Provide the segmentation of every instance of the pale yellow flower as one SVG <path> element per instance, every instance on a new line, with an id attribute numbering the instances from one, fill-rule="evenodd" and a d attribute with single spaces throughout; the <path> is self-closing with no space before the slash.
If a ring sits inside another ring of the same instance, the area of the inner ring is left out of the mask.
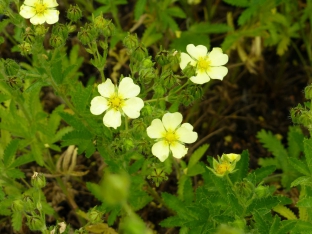
<path id="1" fill-rule="evenodd" d="M 53 24 L 57 22 L 59 19 L 59 11 L 54 8 L 58 6 L 58 3 L 54 0 L 25 0 L 23 5 L 21 7 L 19 12 L 21 16 L 27 19 L 30 19 L 30 22 L 34 25 L 42 24 L 46 22 L 49 24 Z"/>

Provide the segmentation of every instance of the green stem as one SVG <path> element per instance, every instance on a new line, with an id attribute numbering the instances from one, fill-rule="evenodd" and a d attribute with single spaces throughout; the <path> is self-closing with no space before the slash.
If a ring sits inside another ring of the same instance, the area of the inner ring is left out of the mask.
<path id="1" fill-rule="evenodd" d="M 160 98 L 159 98 L 147 100 L 143 101 L 146 103 L 154 102 L 162 100 L 168 101 L 168 96 Z"/>

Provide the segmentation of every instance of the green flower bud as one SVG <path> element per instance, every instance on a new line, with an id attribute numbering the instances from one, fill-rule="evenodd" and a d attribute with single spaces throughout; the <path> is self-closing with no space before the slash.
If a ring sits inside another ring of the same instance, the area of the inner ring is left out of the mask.
<path id="1" fill-rule="evenodd" d="M 191 104 L 194 100 L 194 98 L 192 94 L 187 90 L 182 90 L 180 94 L 181 100 L 181 104 L 182 102 L 184 106 L 187 106 Z"/>
<path id="2" fill-rule="evenodd" d="M 144 116 L 148 116 L 152 115 L 153 111 L 153 109 L 150 105 L 146 105 L 146 103 L 143 108 L 141 110 L 142 115 Z"/>
<path id="3" fill-rule="evenodd" d="M 146 125 L 144 122 L 141 118 L 137 119 L 132 120 L 132 125 L 135 132 L 139 132 L 140 133 L 146 131 L 147 126 Z"/>
<path id="4" fill-rule="evenodd" d="M 128 35 L 123 39 L 123 43 L 126 48 L 132 51 L 133 50 L 138 47 L 139 43 L 137 37 L 137 35 L 136 34 L 132 34 L 128 33 Z"/>
<path id="5" fill-rule="evenodd" d="M 155 58 L 156 62 L 162 66 L 164 66 L 170 63 L 170 61 L 168 55 L 168 51 L 159 51 L 156 56 Z"/>
<path id="6" fill-rule="evenodd" d="M 65 42 L 63 38 L 64 37 L 62 37 L 58 35 L 52 34 L 49 41 L 50 45 L 55 48 L 59 47 L 65 44 Z"/>
<path id="7" fill-rule="evenodd" d="M 269 196 L 270 195 L 269 188 L 266 186 L 259 185 L 255 190 L 255 193 L 258 198 L 265 198 Z"/>
<path id="8" fill-rule="evenodd" d="M 141 61 L 148 56 L 147 50 L 146 47 L 144 47 L 141 43 L 139 46 L 135 48 L 133 52 L 132 57 L 134 57 L 136 60 Z"/>
<path id="9" fill-rule="evenodd" d="M 163 70 L 162 75 L 161 73 L 160 79 L 163 80 L 165 87 L 170 88 L 177 83 L 178 79 L 179 78 L 175 75 L 173 73 L 171 69 L 167 69 L 169 70 Z"/>
<path id="10" fill-rule="evenodd" d="M 108 43 L 104 41 L 99 41 L 99 43 L 100 47 L 104 50 L 107 50 L 108 48 Z"/>
<path id="11" fill-rule="evenodd" d="M 110 205 L 116 205 L 120 203 L 122 203 L 127 199 L 129 192 L 130 181 L 127 175 L 123 174 L 106 174 L 104 180 L 104 186 L 103 195 L 105 199 L 106 202 Z"/>
<path id="12" fill-rule="evenodd" d="M 306 127 L 310 127 L 312 124 L 312 113 L 311 115 L 310 111 L 306 111 L 302 112 L 300 117 L 299 118 L 299 123 L 304 125 Z"/>
<path id="13" fill-rule="evenodd" d="M 241 182 L 236 182 L 234 185 L 234 189 L 237 193 L 237 194 L 243 198 L 248 199 L 253 195 L 254 189 L 255 189 L 253 184 L 249 181 L 246 179 L 245 179 Z"/>
<path id="14" fill-rule="evenodd" d="M 23 42 L 22 44 L 18 45 L 19 48 L 22 55 L 27 55 L 31 54 L 31 50 L 32 48 L 31 44 L 30 44 L 27 42 Z"/>
<path id="15" fill-rule="evenodd" d="M 113 35 L 115 31 L 115 25 L 110 21 L 107 26 L 103 29 L 103 34 L 105 37 L 109 37 Z"/>
<path id="16" fill-rule="evenodd" d="M 184 71 L 182 71 L 185 76 L 190 78 L 191 77 L 196 75 L 196 68 L 193 66 L 189 64 L 182 70 Z"/>
<path id="17" fill-rule="evenodd" d="M 23 194 L 22 199 L 21 199 L 24 205 L 24 210 L 29 212 L 34 210 L 35 209 L 35 205 L 32 198 L 29 195 Z"/>
<path id="18" fill-rule="evenodd" d="M 101 223 L 103 220 L 103 214 L 104 216 L 103 212 L 100 211 L 95 208 L 97 207 L 92 208 L 92 209 L 88 211 L 87 216 L 89 218 L 89 222 L 92 224 L 97 223 Z"/>
<path id="19" fill-rule="evenodd" d="M 67 12 L 67 17 L 70 21 L 75 22 L 77 22 L 82 16 L 82 12 L 77 4 L 75 5 L 70 5 L 70 6 Z"/>
<path id="20" fill-rule="evenodd" d="M 102 30 L 108 26 L 109 22 L 109 21 L 102 17 L 104 16 L 100 15 L 98 16 L 93 19 L 93 23 L 94 27 L 98 30 Z"/>
<path id="21" fill-rule="evenodd" d="M 27 222 L 30 229 L 30 230 L 34 231 L 38 230 L 39 231 L 44 229 L 45 225 L 46 224 L 41 220 L 39 216 L 26 216 L 27 218 Z"/>
<path id="22" fill-rule="evenodd" d="M 40 24 L 42 25 L 36 25 L 35 28 L 35 35 L 40 37 L 44 37 L 46 34 L 48 30 L 49 29 L 45 27 L 44 24 Z"/>
<path id="23" fill-rule="evenodd" d="M 146 68 L 150 68 L 153 67 L 154 63 L 152 61 L 150 57 L 147 58 L 142 61 L 142 66 L 141 67 L 142 69 Z"/>
<path id="24" fill-rule="evenodd" d="M 169 61 L 173 64 L 179 64 L 180 62 L 180 56 L 181 56 L 179 52 L 175 50 L 174 50 L 170 53 L 169 57 Z"/>
<path id="25" fill-rule="evenodd" d="M 298 106 L 293 108 L 290 110 L 291 118 L 294 124 L 300 124 L 300 118 L 302 114 L 303 113 L 307 111 L 300 105 L 302 104 L 298 104 Z"/>
<path id="26" fill-rule="evenodd" d="M 141 69 L 139 72 L 140 81 L 144 83 L 145 84 L 149 84 L 152 80 L 156 78 L 156 72 L 154 68 L 148 68 L 146 69 Z"/>
<path id="27" fill-rule="evenodd" d="M 193 96 L 195 100 L 198 99 L 202 98 L 202 97 L 204 93 L 201 85 L 190 85 L 188 88 L 188 90 Z"/>
<path id="28" fill-rule="evenodd" d="M 52 34 L 58 35 L 59 36 L 66 40 L 68 36 L 68 27 L 66 25 L 62 24 L 55 24 L 52 29 Z"/>
<path id="29" fill-rule="evenodd" d="M 34 172 L 33 177 L 32 175 L 31 182 L 32 186 L 38 188 L 42 188 L 46 186 L 46 181 L 45 177 L 42 173 Z"/>
<path id="30" fill-rule="evenodd" d="M 163 86 L 163 85 L 159 83 L 155 83 L 153 87 L 154 91 L 154 95 L 153 98 L 158 98 L 163 97 L 166 91 L 166 90 Z"/>
<path id="31" fill-rule="evenodd" d="M 68 31 L 70 33 L 74 32 L 75 30 L 76 32 L 76 27 L 77 29 L 76 25 L 67 25 Z"/>
<path id="32" fill-rule="evenodd" d="M 14 60 L 10 59 L 5 59 L 7 60 L 2 60 L 3 62 L 5 73 L 8 76 L 16 76 L 18 73 L 20 69 L 20 67 Z"/>
<path id="33" fill-rule="evenodd" d="M 311 85 L 306 86 L 304 92 L 305 94 L 305 98 L 308 99 L 312 99 L 312 84 L 309 84 Z"/>
<path id="34" fill-rule="evenodd" d="M 13 200 L 11 207 L 14 213 L 15 212 L 19 212 L 24 211 L 24 202 L 21 200 L 15 200 L 14 202 Z"/>
<path id="35" fill-rule="evenodd" d="M 96 37 L 96 34 L 95 36 L 93 30 L 90 29 L 86 27 L 85 28 L 81 28 L 80 32 L 78 32 L 78 36 L 77 34 L 79 40 L 80 40 L 83 45 L 86 45 L 92 42 Z"/>
<path id="36" fill-rule="evenodd" d="M 156 186 L 157 187 L 164 181 L 168 180 L 168 178 L 166 172 L 165 172 L 163 167 L 159 166 L 154 166 L 150 168 L 149 175 L 148 174 L 147 179 L 152 179 Z"/>
<path id="37" fill-rule="evenodd" d="M 25 31 L 22 35 L 23 40 L 26 42 L 32 43 L 34 41 L 35 37 L 33 30 L 29 27 L 27 27 Z"/>

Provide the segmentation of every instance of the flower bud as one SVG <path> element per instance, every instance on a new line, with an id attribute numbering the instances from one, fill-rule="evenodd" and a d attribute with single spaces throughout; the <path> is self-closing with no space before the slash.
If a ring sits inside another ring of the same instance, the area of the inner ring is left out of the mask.
<path id="1" fill-rule="evenodd" d="M 182 102 L 184 106 L 187 106 L 191 104 L 194 100 L 194 98 L 192 94 L 187 90 L 182 90 L 180 94 L 181 100 L 181 104 Z"/>
<path id="2" fill-rule="evenodd" d="M 70 6 L 67 12 L 67 17 L 70 21 L 75 22 L 77 22 L 82 16 L 82 12 L 77 4 L 75 5 L 70 5 Z"/>
<path id="3" fill-rule="evenodd" d="M 158 98 L 163 97 L 166 91 L 166 90 L 163 86 L 163 85 L 159 83 L 155 83 L 153 87 L 154 91 L 154 95 L 153 98 Z"/>
<path id="4" fill-rule="evenodd" d="M 144 69 L 145 68 L 149 68 L 153 67 L 154 63 L 152 62 L 150 57 L 149 57 L 145 59 L 144 59 L 141 64 L 142 64 L 141 68 Z"/>
<path id="5" fill-rule="evenodd" d="M 59 36 L 66 40 L 68 36 L 68 27 L 66 25 L 62 24 L 55 24 L 52 29 L 52 34 L 58 35 Z"/>
<path id="6" fill-rule="evenodd" d="M 169 70 L 163 70 L 162 75 L 161 73 L 160 79 L 163 80 L 164 84 L 164 86 L 168 88 L 168 89 L 172 87 L 173 85 L 177 83 L 178 79 L 177 76 L 174 75 L 171 69 L 167 69 Z"/>
<path id="7" fill-rule="evenodd" d="M 269 188 L 266 186 L 259 185 L 255 190 L 255 193 L 258 198 L 264 198 L 269 196 L 270 195 Z"/>
<path id="8" fill-rule="evenodd" d="M 113 35 L 115 32 L 115 25 L 110 21 L 109 21 L 107 26 L 103 29 L 103 34 L 105 37 L 109 37 Z"/>
<path id="9" fill-rule="evenodd" d="M 93 23 L 94 27 L 98 30 L 102 30 L 108 26 L 109 22 L 109 21 L 102 17 L 104 16 L 100 15 L 98 16 L 93 19 Z"/>
<path id="10" fill-rule="evenodd" d="M 31 54 L 31 48 L 32 48 L 31 44 L 30 44 L 27 42 L 23 42 L 22 44 L 18 45 L 19 48 L 22 55 L 27 55 Z"/>
<path id="11" fill-rule="evenodd" d="M 312 113 L 309 112 L 311 111 L 306 111 L 302 112 L 300 117 L 299 118 L 299 123 L 304 125 L 306 127 L 310 127 L 312 124 Z"/>
<path id="12" fill-rule="evenodd" d="M 300 124 L 300 118 L 303 113 L 307 111 L 300 105 L 302 104 L 298 104 L 298 106 L 291 109 L 290 112 L 292 120 L 294 124 Z"/>
<path id="13" fill-rule="evenodd" d="M 35 35 L 40 37 L 44 37 L 46 34 L 48 30 L 48 28 L 46 28 L 43 24 L 41 25 L 36 25 L 35 28 Z"/>
<path id="14" fill-rule="evenodd" d="M 78 38 L 83 45 L 86 45 L 92 42 L 95 38 L 95 37 L 91 30 L 86 28 L 81 28 L 80 32 L 78 32 Z"/>
<path id="15" fill-rule="evenodd" d="M 33 177 L 32 175 L 31 182 L 32 186 L 38 188 L 42 188 L 46 186 L 46 181 L 45 177 L 42 173 L 34 172 Z"/>
<path id="16" fill-rule="evenodd" d="M 99 41 L 99 43 L 100 47 L 104 50 L 107 50 L 108 48 L 108 43 L 104 41 Z"/>
<path id="17" fill-rule="evenodd" d="M 139 72 L 140 81 L 144 83 L 145 84 L 149 84 L 152 80 L 156 78 L 156 73 L 154 68 L 148 68 L 146 69 L 141 69 Z"/>
<path id="18" fill-rule="evenodd" d="M 3 62 L 5 73 L 8 76 L 16 76 L 18 73 L 20 69 L 20 67 L 14 60 L 10 59 L 5 59 L 7 60 L 3 60 Z"/>
<path id="19" fill-rule="evenodd" d="M 39 216 L 26 216 L 27 218 L 27 222 L 30 229 L 30 230 L 35 231 L 39 231 L 44 229 L 45 225 L 42 220 L 41 220 Z"/>
<path id="20" fill-rule="evenodd" d="M 34 210 L 35 209 L 35 205 L 32 198 L 29 195 L 23 194 L 22 199 L 21 199 L 24 205 L 24 210 L 29 212 Z"/>
<path id="21" fill-rule="evenodd" d="M 202 98 L 202 97 L 204 93 L 202 87 L 203 86 L 197 85 L 191 85 L 187 88 L 189 92 L 192 96 L 193 96 L 195 100 L 198 99 Z"/>
<path id="22" fill-rule="evenodd" d="M 95 208 L 97 207 L 92 208 L 92 209 L 88 211 L 87 216 L 89 218 L 89 222 L 92 224 L 97 223 L 101 223 L 103 220 L 103 214 L 104 216 L 103 212 L 100 211 Z"/>
<path id="23" fill-rule="evenodd" d="M 13 200 L 11 207 L 14 213 L 15 212 L 19 212 L 24 211 L 24 202 L 21 200 L 15 200 L 14 202 Z"/>
<path id="24" fill-rule="evenodd" d="M 154 166 L 150 168 L 149 175 L 148 174 L 147 179 L 152 179 L 156 186 L 157 187 L 164 181 L 168 180 L 168 178 L 166 174 L 166 172 L 165 172 L 163 167 Z"/>
<path id="25" fill-rule="evenodd" d="M 134 57 L 136 60 L 141 61 L 148 56 L 147 50 L 146 47 L 144 47 L 141 43 L 139 46 L 135 48 L 133 52 L 132 57 Z"/>
<path id="26" fill-rule="evenodd" d="M 138 119 L 136 119 L 132 120 L 132 124 L 134 131 L 140 133 L 146 131 L 147 126 L 146 125 L 142 119 L 140 118 Z"/>
<path id="27" fill-rule="evenodd" d="M 123 39 L 123 43 L 126 48 L 132 51 L 133 50 L 138 47 L 139 43 L 137 37 L 137 35 L 136 34 L 132 34 L 128 33 L 128 35 Z"/>
<path id="28" fill-rule="evenodd" d="M 179 64 L 180 62 L 180 53 L 177 51 L 175 50 L 171 52 L 169 56 L 169 61 L 173 64 Z"/>
<path id="29" fill-rule="evenodd" d="M 22 35 L 23 40 L 26 42 L 32 43 L 33 42 L 35 38 L 33 30 L 29 27 L 27 27 L 25 31 Z"/>
<path id="30" fill-rule="evenodd" d="M 149 105 L 144 105 L 144 106 L 141 110 L 142 115 L 144 116 L 148 116 L 152 115 L 153 111 L 153 108 Z M 145 128 L 144 132 L 146 130 Z"/>
<path id="31" fill-rule="evenodd" d="M 168 57 L 168 51 L 159 51 L 156 56 L 155 58 L 156 62 L 162 66 L 164 66 L 170 63 L 170 61 Z"/>
<path id="32" fill-rule="evenodd" d="M 308 99 L 312 99 L 312 84 L 309 84 L 311 85 L 306 86 L 304 92 L 305 94 L 305 98 Z"/>
<path id="33" fill-rule="evenodd" d="M 249 181 L 247 179 L 243 179 L 243 180 L 244 181 L 235 183 L 234 188 L 234 189 L 239 196 L 245 199 L 249 199 L 253 194 L 254 190 L 255 189 L 253 184 Z"/>
<path id="34" fill-rule="evenodd" d="M 195 76 L 196 72 L 195 73 L 196 69 L 194 66 L 193 66 L 189 64 L 183 69 L 182 73 L 183 71 L 183 73 L 186 77 L 190 77 Z"/>
<path id="35" fill-rule="evenodd" d="M 58 35 L 52 34 L 49 41 L 50 45 L 55 48 L 59 47 L 65 44 L 65 43 L 64 39 L 60 36 Z"/>

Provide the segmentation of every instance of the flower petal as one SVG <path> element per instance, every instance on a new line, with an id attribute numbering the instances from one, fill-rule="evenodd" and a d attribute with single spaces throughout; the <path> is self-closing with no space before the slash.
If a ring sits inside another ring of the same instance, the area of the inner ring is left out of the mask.
<path id="1" fill-rule="evenodd" d="M 25 0 L 24 3 L 26 5 L 30 6 L 34 6 L 36 2 L 37 4 L 39 2 L 40 4 L 39 0 Z"/>
<path id="2" fill-rule="evenodd" d="M 42 24 L 46 22 L 46 18 L 43 16 L 45 15 L 38 14 L 34 15 L 31 19 L 30 17 L 30 22 L 34 25 Z"/>
<path id="3" fill-rule="evenodd" d="M 107 79 L 105 82 L 98 85 L 98 91 L 101 95 L 102 96 L 108 98 L 112 96 L 115 92 L 115 86 L 110 79 Z"/>
<path id="4" fill-rule="evenodd" d="M 124 98 L 129 98 L 136 97 L 140 92 L 140 87 L 133 82 L 132 78 L 126 77 L 120 81 L 120 83 L 118 89 L 118 95 L 120 95 Z"/>
<path id="5" fill-rule="evenodd" d="M 113 109 L 108 110 L 104 116 L 103 121 L 103 122 L 106 127 L 113 127 L 115 129 L 121 125 L 121 113 L 112 108 Z"/>
<path id="6" fill-rule="evenodd" d="M 215 47 L 217 48 L 213 48 L 211 52 L 209 53 L 208 58 L 209 58 L 211 63 L 210 65 L 213 66 L 220 66 L 225 65 L 228 61 L 228 55 L 223 53 L 221 48 Z"/>
<path id="7" fill-rule="evenodd" d="M 188 64 L 189 63 L 193 66 L 197 65 L 196 64 L 196 61 L 191 58 L 188 54 L 182 52 L 181 55 L 180 68 L 183 70 Z"/>
<path id="8" fill-rule="evenodd" d="M 129 117 L 133 119 L 138 118 L 140 115 L 140 110 L 143 108 L 144 104 L 143 100 L 142 99 L 137 97 L 133 97 L 125 101 L 124 106 L 123 105 L 122 109 L 128 117 Z"/>
<path id="9" fill-rule="evenodd" d="M 174 142 L 176 143 L 170 145 L 170 149 L 172 152 L 173 157 L 177 158 L 181 158 L 187 154 L 188 148 L 187 148 L 183 145 L 177 142 Z"/>
<path id="10" fill-rule="evenodd" d="M 210 68 L 207 72 L 210 78 L 212 79 L 216 79 L 223 80 L 224 76 L 226 76 L 228 72 L 228 68 L 227 68 L 223 66 L 218 66 L 220 67 L 210 67 Z"/>
<path id="11" fill-rule="evenodd" d="M 172 131 L 176 129 L 181 123 L 183 118 L 181 113 L 177 112 L 173 113 L 168 113 L 164 114 L 163 118 L 162 119 L 163 124 L 166 130 L 172 130 Z"/>
<path id="12" fill-rule="evenodd" d="M 202 45 L 199 45 L 195 47 L 193 44 L 188 44 L 190 45 L 187 45 L 186 49 L 188 53 L 189 53 L 191 57 L 197 60 L 200 57 L 205 57 L 207 55 L 207 51 L 208 51 L 206 47 Z"/>
<path id="13" fill-rule="evenodd" d="M 57 22 L 58 22 L 59 18 L 59 11 L 57 10 L 48 10 L 44 13 L 46 20 L 46 22 L 49 24 L 53 24 Z"/>
<path id="14" fill-rule="evenodd" d="M 197 75 L 195 76 L 193 76 L 189 79 L 194 83 L 199 84 L 203 84 L 209 82 L 210 80 L 210 78 L 207 73 L 203 72 L 201 73 L 197 73 Z"/>
<path id="15" fill-rule="evenodd" d="M 28 19 L 33 17 L 36 13 L 36 12 L 33 7 L 28 6 L 24 5 L 22 5 L 20 9 L 20 10 L 19 14 L 24 18 Z"/>
<path id="16" fill-rule="evenodd" d="M 150 138 L 155 139 L 161 138 L 163 137 L 163 133 L 167 132 L 166 131 L 161 120 L 159 119 L 154 119 L 151 124 L 146 130 L 147 130 L 147 134 Z"/>
<path id="17" fill-rule="evenodd" d="M 99 115 L 103 113 L 103 112 L 109 108 L 107 100 L 104 97 L 100 96 L 96 96 L 91 100 L 91 104 L 90 111 L 93 115 Z"/>
<path id="18" fill-rule="evenodd" d="M 168 158 L 169 154 L 169 146 L 167 142 L 165 141 L 159 141 L 155 143 L 152 148 L 152 154 L 158 158 L 161 162 L 163 162 Z"/>
<path id="19" fill-rule="evenodd" d="M 187 143 L 193 143 L 197 140 L 198 136 L 198 134 L 197 133 L 192 131 L 193 129 L 192 125 L 189 124 L 189 123 L 185 123 L 181 125 L 181 127 L 177 129 L 176 133 L 179 137 L 179 141 Z"/>
<path id="20" fill-rule="evenodd" d="M 45 4 L 48 8 L 52 8 L 58 6 L 59 5 L 56 0 L 43 0 L 43 4 Z"/>

